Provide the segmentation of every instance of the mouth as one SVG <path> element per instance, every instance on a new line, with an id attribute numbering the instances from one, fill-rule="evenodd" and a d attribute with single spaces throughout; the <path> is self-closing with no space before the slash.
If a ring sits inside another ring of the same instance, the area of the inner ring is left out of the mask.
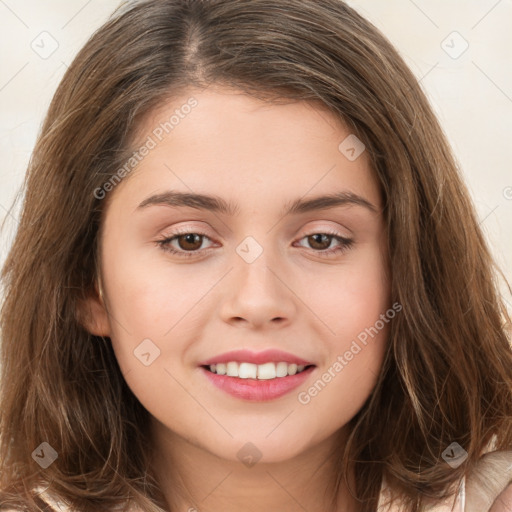
<path id="1" fill-rule="evenodd" d="M 298 365 L 294 363 L 289 363 L 285 361 L 275 362 L 269 362 L 262 364 L 257 364 L 245 362 L 230 361 L 226 363 L 220 363 L 208 365 L 201 365 L 205 370 L 213 374 L 241 379 L 266 380 L 280 379 L 299 374 L 315 366 L 314 364 Z"/>
<path id="2" fill-rule="evenodd" d="M 235 364 L 215 364 L 212 372 L 209 366 L 201 366 L 200 370 L 210 384 L 215 388 L 237 399 L 252 402 L 265 402 L 276 399 L 290 393 L 295 389 L 305 384 L 315 370 L 316 365 L 308 365 L 303 367 L 300 372 L 294 368 L 295 364 L 286 365 L 286 375 L 284 375 L 285 366 L 278 363 L 267 363 L 259 365 L 231 362 Z M 223 375 L 216 372 L 223 371 L 224 365 L 227 373 Z M 228 368 L 233 375 L 227 375 Z M 287 372 L 290 366 L 290 374 Z M 278 374 L 278 367 L 281 372 Z M 256 371 L 256 379 L 254 377 Z"/>
<path id="3" fill-rule="evenodd" d="M 258 352 L 242 349 L 224 353 L 201 362 L 199 366 L 207 381 L 216 388 L 229 395 L 238 399 L 260 402 L 272 400 L 289 393 L 306 381 L 315 369 L 316 365 L 293 354 L 276 349 L 269 349 Z"/>
<path id="4" fill-rule="evenodd" d="M 202 362 L 199 366 L 207 381 L 219 390 L 237 399 L 254 402 L 263 402 L 273 400 L 290 393 L 295 389 L 304 384 L 315 370 L 317 366 L 311 362 L 289 353 L 278 350 L 268 350 L 261 352 L 255 352 L 247 350 L 235 350 L 214 357 Z"/>

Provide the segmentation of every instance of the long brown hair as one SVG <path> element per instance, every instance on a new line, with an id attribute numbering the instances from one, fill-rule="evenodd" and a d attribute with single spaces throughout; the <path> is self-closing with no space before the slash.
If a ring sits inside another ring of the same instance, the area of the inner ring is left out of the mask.
<path id="1" fill-rule="evenodd" d="M 365 145 L 384 195 L 391 271 L 391 299 L 404 307 L 391 323 L 388 349 L 374 392 L 351 422 L 348 444 L 340 446 L 333 490 L 337 491 L 349 464 L 354 464 L 357 485 L 353 491 L 366 510 L 375 510 L 382 478 L 404 499 L 408 511 L 420 510 L 428 500 L 449 496 L 463 476 L 470 473 L 484 450 L 512 449 L 512 351 L 505 326 L 511 323 L 498 287 L 499 271 L 487 247 L 467 191 L 447 141 L 417 81 L 393 47 L 376 28 L 339 0 L 146 0 L 124 7 L 93 35 L 69 67 L 53 99 L 28 167 L 20 226 L 2 272 L 5 294 L 1 318 L 0 503 L 40 510 L 31 490 L 42 485 L 78 511 L 105 510 L 130 498 L 147 511 L 165 507 L 150 468 L 147 436 L 148 414 L 125 383 L 108 339 L 93 336 L 83 327 L 78 312 L 85 297 L 95 293 L 99 271 L 97 253 L 104 202 L 93 192 L 114 176 L 134 151 L 133 136 L 141 120 L 162 102 L 190 86 L 227 85 L 267 101 L 319 101 L 336 114 Z M 45 441 L 58 453 L 58 459 L 45 470 L 36 463 L 31 453 Z M 469 454 L 464 464 L 452 469 L 441 455 L 455 441 Z"/>

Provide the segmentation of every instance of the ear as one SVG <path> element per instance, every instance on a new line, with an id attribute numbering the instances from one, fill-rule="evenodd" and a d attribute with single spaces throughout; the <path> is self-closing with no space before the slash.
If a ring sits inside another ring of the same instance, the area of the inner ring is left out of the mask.
<path id="1" fill-rule="evenodd" d="M 79 323 L 90 333 L 97 336 L 109 337 L 111 333 L 109 317 L 105 304 L 103 294 L 98 291 L 98 285 L 96 285 L 94 290 L 89 292 L 84 299 L 81 299 L 78 304 L 76 313 Z"/>

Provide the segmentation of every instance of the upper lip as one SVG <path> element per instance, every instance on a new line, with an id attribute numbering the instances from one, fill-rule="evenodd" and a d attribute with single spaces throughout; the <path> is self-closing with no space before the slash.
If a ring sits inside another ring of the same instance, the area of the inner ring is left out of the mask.
<path id="1" fill-rule="evenodd" d="M 239 363 L 246 362 L 259 365 L 271 362 L 286 362 L 290 364 L 305 365 L 303 366 L 314 365 L 310 362 L 294 355 L 277 349 L 272 349 L 256 352 L 245 350 L 234 350 L 213 357 L 200 363 L 200 366 L 207 366 L 219 363 L 237 362 Z"/>

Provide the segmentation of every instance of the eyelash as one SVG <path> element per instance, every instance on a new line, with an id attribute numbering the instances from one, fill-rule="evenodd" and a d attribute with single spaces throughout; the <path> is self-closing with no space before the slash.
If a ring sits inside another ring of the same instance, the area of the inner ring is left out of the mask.
<path id="1" fill-rule="evenodd" d="M 169 236 L 157 241 L 157 244 L 163 251 L 168 252 L 179 257 L 188 258 L 196 256 L 200 250 L 192 251 L 177 250 L 171 247 L 170 243 L 181 236 L 192 234 L 211 239 L 205 234 L 198 231 L 178 230 Z M 353 239 L 349 239 L 342 236 L 335 232 L 334 232 L 328 230 L 320 232 L 314 232 L 303 237 L 300 240 L 317 234 L 324 235 L 331 237 L 341 243 L 342 245 L 332 249 L 328 249 L 320 251 L 313 250 L 313 252 L 320 254 L 323 257 L 329 257 L 335 254 L 342 254 L 349 250 L 353 246 L 354 242 Z"/>

